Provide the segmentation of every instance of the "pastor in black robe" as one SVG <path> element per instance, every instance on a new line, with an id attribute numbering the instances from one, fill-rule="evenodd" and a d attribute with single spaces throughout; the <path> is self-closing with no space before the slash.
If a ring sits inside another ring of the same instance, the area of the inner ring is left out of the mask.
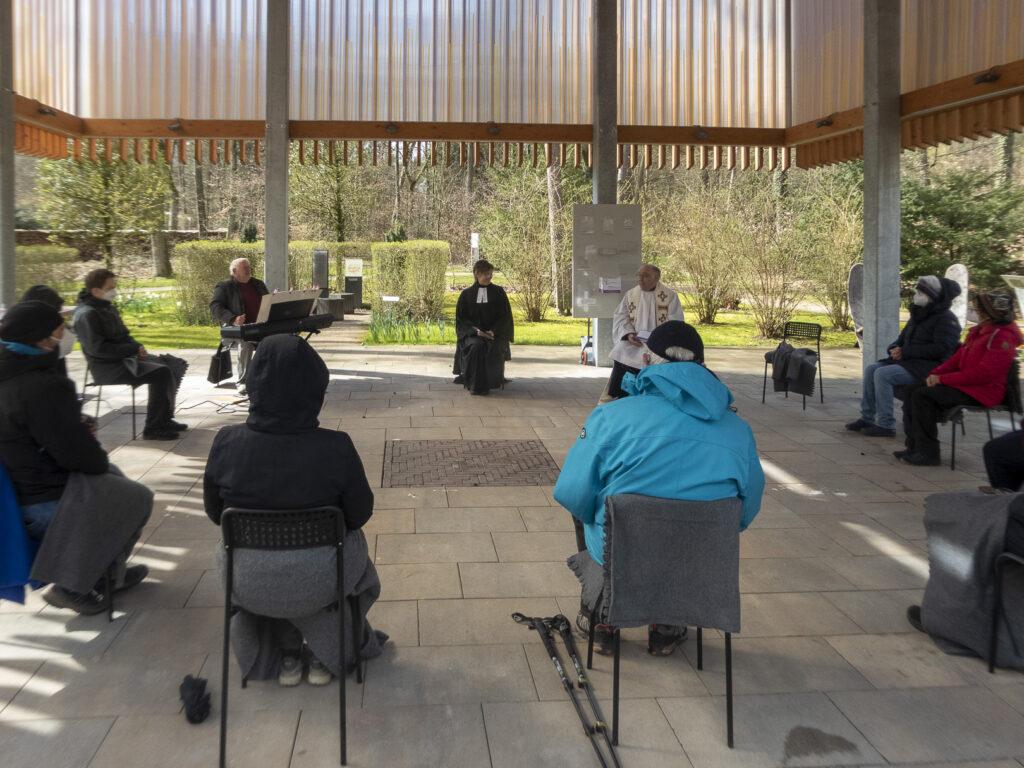
<path id="1" fill-rule="evenodd" d="M 457 347 L 454 372 L 462 376 L 465 387 L 473 394 L 487 394 L 491 388 L 499 388 L 503 382 L 505 361 L 510 359 L 510 345 L 514 340 L 514 327 L 511 307 L 505 291 L 492 283 L 483 287 L 478 281 L 461 293 L 456 306 Z M 480 334 L 493 331 L 494 338 Z"/>

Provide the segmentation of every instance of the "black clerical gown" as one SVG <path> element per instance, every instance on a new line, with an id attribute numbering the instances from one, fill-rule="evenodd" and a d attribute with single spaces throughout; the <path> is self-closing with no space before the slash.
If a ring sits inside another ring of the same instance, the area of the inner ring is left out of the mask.
<path id="1" fill-rule="evenodd" d="M 507 296 L 502 288 L 493 284 L 486 286 L 475 283 L 460 294 L 456 308 L 457 345 L 455 371 L 463 376 L 465 387 L 472 392 L 482 394 L 502 384 L 505 360 L 510 359 L 509 344 L 514 341 L 514 327 L 511 309 Z M 478 335 L 478 331 L 494 331 L 494 341 Z"/>

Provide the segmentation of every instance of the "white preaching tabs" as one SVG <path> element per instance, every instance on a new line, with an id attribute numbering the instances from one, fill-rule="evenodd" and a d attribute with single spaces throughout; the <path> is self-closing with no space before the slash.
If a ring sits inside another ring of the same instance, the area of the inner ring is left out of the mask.
<path id="1" fill-rule="evenodd" d="M 477 299 L 477 303 L 488 303 L 488 296 L 486 287 L 482 286 L 478 288 Z"/>

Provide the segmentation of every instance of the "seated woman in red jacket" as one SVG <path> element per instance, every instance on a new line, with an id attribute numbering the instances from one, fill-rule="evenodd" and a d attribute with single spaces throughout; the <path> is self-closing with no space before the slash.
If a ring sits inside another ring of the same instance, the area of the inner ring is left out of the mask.
<path id="1" fill-rule="evenodd" d="M 937 423 L 943 412 L 956 406 L 965 405 L 991 407 L 1003 402 L 1008 371 L 1022 341 L 1022 335 L 1015 323 L 1012 298 L 1006 293 L 993 291 L 977 294 L 975 302 L 980 322 L 969 331 L 965 340 L 951 358 L 932 370 L 924 384 L 908 388 L 904 408 L 905 450 L 893 452 L 896 457 L 908 463 L 921 466 L 940 465 L 940 446 L 937 435 Z"/>

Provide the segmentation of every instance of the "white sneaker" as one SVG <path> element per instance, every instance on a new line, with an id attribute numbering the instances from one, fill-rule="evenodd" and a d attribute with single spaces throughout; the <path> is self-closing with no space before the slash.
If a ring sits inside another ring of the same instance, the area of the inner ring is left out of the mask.
<path id="1" fill-rule="evenodd" d="M 313 686 L 323 686 L 329 684 L 332 679 L 333 675 L 314 655 L 310 654 L 309 659 L 309 666 L 307 674 L 307 682 Z"/>
<path id="2" fill-rule="evenodd" d="M 236 386 L 236 390 L 237 394 L 243 396 L 247 395 L 247 388 L 245 383 L 239 382 Z"/>
<path id="3" fill-rule="evenodd" d="M 296 686 L 301 682 L 302 676 L 302 667 L 301 658 L 298 654 L 294 653 L 282 655 L 278 679 L 278 684 L 283 687 L 292 687 Z"/>

